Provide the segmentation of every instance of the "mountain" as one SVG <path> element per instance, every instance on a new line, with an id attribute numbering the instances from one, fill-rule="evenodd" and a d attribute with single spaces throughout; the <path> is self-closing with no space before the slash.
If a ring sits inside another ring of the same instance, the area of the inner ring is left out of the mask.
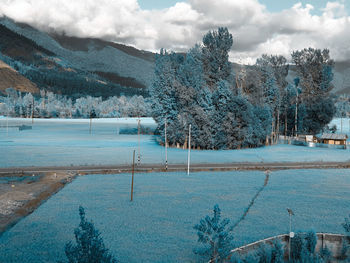
<path id="1" fill-rule="evenodd" d="M 22 92 L 28 92 L 36 94 L 40 93 L 39 92 L 39 90 L 37 86 L 29 80 L 20 74 L 8 65 L 0 60 L 0 93 L 4 94 L 6 89 L 11 87 Z"/>
<path id="2" fill-rule="evenodd" d="M 7 18 L 0 18 L 0 59 L 37 85 L 38 88 L 45 88 L 56 93 L 77 97 L 84 95 L 101 96 L 106 97 L 114 95 L 122 95 L 147 94 L 146 88 L 152 82 L 154 63 L 154 53 L 143 51 L 124 45 L 93 38 L 79 38 L 60 35 L 54 32 L 46 33 L 38 30 L 26 24 L 17 23 Z"/>
<path id="3" fill-rule="evenodd" d="M 44 32 L 22 23 L 17 23 L 3 16 L 0 20 L 0 61 L 8 65 L 0 70 L 1 76 L 0 92 L 4 93 L 5 89 L 10 86 L 22 91 L 29 90 L 35 92 L 39 89 L 44 88 L 55 93 L 76 97 L 87 95 L 107 97 L 117 95 L 133 95 L 138 94 L 147 96 L 147 87 L 151 84 L 154 72 L 155 53 L 144 51 L 125 45 L 94 38 L 81 38 L 69 36 L 55 32 Z M 343 94 L 350 94 L 350 61 L 336 62 L 334 70 L 333 93 L 338 95 Z M 250 74 L 255 68 L 247 65 L 246 69 L 249 77 L 248 84 L 255 81 L 254 74 Z M 296 74 L 291 66 L 287 79 L 291 84 Z M 234 71 L 238 72 L 242 69 L 242 65 L 232 63 Z M 18 77 L 18 82 L 12 82 Z M 14 70 L 9 71 L 10 67 Z"/>

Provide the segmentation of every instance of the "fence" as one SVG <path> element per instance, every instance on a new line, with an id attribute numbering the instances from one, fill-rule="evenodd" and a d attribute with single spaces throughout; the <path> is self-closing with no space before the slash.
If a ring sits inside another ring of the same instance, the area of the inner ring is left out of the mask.
<path id="1" fill-rule="evenodd" d="M 317 242 L 315 250 L 316 252 L 320 252 L 320 250 L 326 247 L 332 252 L 333 258 L 337 258 L 341 256 L 342 249 L 344 240 L 345 240 L 345 236 L 340 234 L 324 233 L 317 233 Z M 287 234 L 280 235 L 261 240 L 249 244 L 235 249 L 231 250 L 230 254 L 237 253 L 244 255 L 248 253 L 257 249 L 260 245 L 265 244 L 272 244 L 274 240 L 279 240 L 284 245 L 285 249 L 285 256 L 287 259 L 289 252 L 288 248 L 289 246 L 289 235 Z"/>

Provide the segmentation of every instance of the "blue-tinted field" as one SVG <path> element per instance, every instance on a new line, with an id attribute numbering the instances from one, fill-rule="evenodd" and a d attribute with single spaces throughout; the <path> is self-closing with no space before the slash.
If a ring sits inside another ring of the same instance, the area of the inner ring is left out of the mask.
<path id="1" fill-rule="evenodd" d="M 89 134 L 89 120 L 36 120 L 31 130 L 18 131 L 18 128 L 10 128 L 7 136 L 6 119 L 2 118 L 0 122 L 0 167 L 23 166 L 59 166 L 82 165 L 107 165 L 130 164 L 132 160 L 132 151 L 138 149 L 139 141 L 137 135 L 124 135 L 119 133 L 124 129 L 136 128 L 137 120 L 121 120 L 113 119 L 106 121 L 97 119 L 92 122 L 92 134 Z M 332 161 L 350 161 L 350 150 L 319 148 L 311 148 L 300 146 L 278 144 L 273 146 L 252 149 L 212 151 L 192 150 L 190 159 L 194 163 L 221 163 L 244 162 L 293 162 Z M 140 135 L 140 141 L 141 163 L 165 163 L 165 149 L 156 142 L 156 137 L 149 135 Z M 171 148 L 167 150 L 169 163 L 187 163 L 187 150 Z M 22 124 L 31 125 L 31 119 L 21 119 L 10 120 L 9 125 L 18 125 Z M 155 123 L 149 119 L 142 119 L 141 124 L 155 129 Z"/>
<path id="2" fill-rule="evenodd" d="M 196 234 L 192 227 L 203 217 L 208 214 L 216 203 L 220 205 L 224 217 L 229 217 L 233 223 L 239 218 L 255 193 L 264 183 L 265 176 L 263 172 L 255 171 L 243 172 L 210 172 L 192 173 L 189 177 L 183 173 L 135 174 L 135 187 L 134 202 L 130 202 L 130 182 L 131 178 L 130 174 L 110 175 L 91 175 L 79 177 L 37 209 L 34 213 L 28 216 L 0 237 L 0 262 L 55 262 L 64 258 L 64 244 L 73 238 L 73 230 L 79 223 L 78 206 L 83 205 L 86 209 L 87 217 L 95 222 L 96 227 L 100 230 L 106 244 L 121 262 L 198 262 L 192 251 L 196 243 Z M 289 219 L 286 207 L 292 208 L 295 214 L 293 218 L 293 230 L 304 230 L 313 229 L 320 232 L 342 233 L 341 223 L 350 212 L 350 170 L 289 170 L 272 172 L 268 184 L 257 199 L 246 218 L 234 231 L 236 246 L 270 236 L 288 232 Z"/>

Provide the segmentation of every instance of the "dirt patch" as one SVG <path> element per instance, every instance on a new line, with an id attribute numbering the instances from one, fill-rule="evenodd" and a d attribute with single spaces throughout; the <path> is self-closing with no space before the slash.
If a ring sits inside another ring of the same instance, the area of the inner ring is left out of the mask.
<path id="1" fill-rule="evenodd" d="M 76 177 L 76 174 L 62 172 L 58 173 L 50 172 L 52 173 L 40 174 L 24 174 L 19 176 L 18 174 L 11 174 L 0 176 L 0 235 L 12 226 L 16 224 L 23 217 L 31 213 L 51 196 L 57 192 Z"/>

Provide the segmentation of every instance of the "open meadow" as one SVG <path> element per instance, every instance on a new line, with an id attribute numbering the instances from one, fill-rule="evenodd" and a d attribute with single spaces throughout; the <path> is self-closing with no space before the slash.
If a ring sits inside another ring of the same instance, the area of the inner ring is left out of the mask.
<path id="1" fill-rule="evenodd" d="M 31 125 L 31 119 L 10 119 L 8 134 L 6 127 L 7 123 L 6 118 L 0 118 L 0 146 L 1 150 L 0 167 L 37 166 L 63 166 L 86 165 L 108 165 L 131 164 L 133 150 L 138 151 L 140 145 L 141 163 L 160 164 L 165 162 L 165 150 L 163 146 L 159 145 L 154 135 L 141 135 L 139 140 L 138 134 L 122 134 L 123 132 L 137 128 L 137 119 L 93 119 L 92 124 L 92 134 L 89 133 L 89 119 L 77 119 L 73 120 L 65 119 L 35 119 L 32 129 L 19 131 L 19 129 L 10 127 L 26 124 Z M 350 149 L 345 150 L 322 148 L 313 148 L 282 144 L 271 146 L 238 150 L 221 150 L 217 151 L 203 150 L 191 150 L 191 163 L 223 163 L 246 162 L 313 162 L 350 161 Z M 187 150 L 172 148 L 168 148 L 168 163 L 187 163 Z M 156 126 L 152 118 L 141 118 L 141 125 L 155 130 Z M 348 120 L 344 119 L 344 130 L 348 129 Z M 339 124 L 339 120 L 335 118 L 334 123 Z"/>
<path id="2" fill-rule="evenodd" d="M 64 245 L 74 238 L 73 230 L 79 224 L 78 208 L 81 204 L 86 210 L 86 217 L 92 220 L 101 232 L 105 243 L 121 262 L 201 262 L 192 252 L 197 240 L 196 233 L 193 227 L 204 216 L 212 213 L 213 206 L 218 203 L 222 211 L 222 216 L 230 218 L 232 225 L 239 219 L 255 194 L 265 181 L 265 173 L 258 171 L 207 172 L 193 173 L 188 176 L 184 173 L 161 173 L 135 174 L 134 202 L 130 202 L 131 174 L 107 175 L 92 175 L 80 176 L 52 197 L 31 214 L 24 218 L 0 237 L 0 262 L 56 262 L 64 259 Z M 341 224 L 350 212 L 350 170 L 286 170 L 271 172 L 267 185 L 257 198 L 246 217 L 234 230 L 235 244 L 238 246 L 271 236 L 288 232 L 289 218 L 286 208 L 292 208 L 295 214 L 292 220 L 292 230 L 307 230 L 312 229 L 319 232 L 344 233 Z"/>

